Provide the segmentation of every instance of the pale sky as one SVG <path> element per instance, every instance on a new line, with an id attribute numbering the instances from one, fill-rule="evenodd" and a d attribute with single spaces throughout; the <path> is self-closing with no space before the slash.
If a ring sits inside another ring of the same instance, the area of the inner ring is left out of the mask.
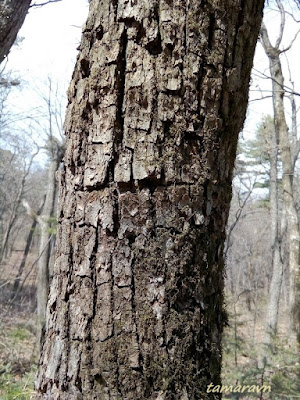
<path id="1" fill-rule="evenodd" d="M 7 107 L 14 113 L 16 121 L 9 129 L 22 131 L 22 135 L 26 135 L 30 142 L 31 138 L 42 147 L 45 137 L 43 130 L 38 125 L 22 118 L 28 116 L 35 117 L 39 124 L 45 124 L 40 115 L 44 110 L 45 104 L 41 99 L 42 94 L 48 92 L 47 83 L 50 76 L 53 86 L 57 86 L 63 100 L 63 115 L 66 102 L 65 96 L 72 74 L 74 67 L 82 30 L 82 26 L 86 20 L 88 11 L 88 0 L 63 0 L 59 2 L 46 5 L 42 7 L 34 7 L 30 9 L 18 36 L 25 39 L 17 46 L 13 46 L 9 55 L 7 64 L 4 68 L 6 72 L 12 71 L 12 76 L 20 79 L 21 85 L 12 89 L 8 98 Z M 45 158 L 41 152 L 38 158 L 39 162 L 44 162 Z"/>
<path id="2" fill-rule="evenodd" d="M 8 69 L 19 70 L 23 79 L 40 79 L 46 77 L 50 74 L 54 77 L 70 80 L 77 52 L 76 48 L 80 42 L 81 32 L 81 27 L 86 20 L 88 9 L 88 0 L 63 0 L 60 2 L 46 5 L 42 7 L 35 7 L 31 8 L 19 33 L 19 37 L 24 37 L 23 41 L 19 47 L 14 47 L 9 54 Z"/>

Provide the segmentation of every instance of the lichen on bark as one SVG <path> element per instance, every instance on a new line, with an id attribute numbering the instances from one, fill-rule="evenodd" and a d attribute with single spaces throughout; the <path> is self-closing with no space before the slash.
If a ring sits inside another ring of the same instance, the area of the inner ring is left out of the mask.
<path id="1" fill-rule="evenodd" d="M 36 384 L 39 398 L 73 399 L 149 399 L 153 400 L 218 399 L 220 394 L 206 393 L 207 385 L 220 383 L 221 353 L 221 337 L 225 316 L 223 308 L 223 246 L 231 192 L 231 182 L 238 134 L 244 120 L 252 59 L 261 19 L 263 0 L 191 1 L 168 0 L 140 1 L 97 1 L 93 0 L 84 30 L 78 58 L 69 91 L 69 104 L 65 123 L 67 139 L 65 166 L 61 176 L 57 257 L 54 277 L 49 298 L 45 340 Z"/>

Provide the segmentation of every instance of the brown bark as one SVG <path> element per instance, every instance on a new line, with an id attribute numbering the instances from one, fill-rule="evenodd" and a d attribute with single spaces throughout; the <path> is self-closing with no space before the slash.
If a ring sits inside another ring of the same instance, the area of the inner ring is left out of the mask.
<path id="1" fill-rule="evenodd" d="M 104 0 L 91 2 L 88 20 L 84 29 L 80 52 L 69 91 L 69 105 L 65 124 L 67 137 L 65 165 L 61 176 L 57 256 L 48 305 L 45 339 L 36 386 L 39 399 L 175 399 L 217 399 L 220 395 L 206 392 L 208 383 L 220 383 L 221 335 L 224 322 L 223 299 L 223 248 L 231 191 L 232 174 L 238 134 L 244 121 L 251 66 L 260 23 L 263 0 L 198 1 L 169 1 L 161 0 L 132 2 Z"/>
<path id="2" fill-rule="evenodd" d="M 8 54 L 11 48 L 24 21 L 30 5 L 31 0 L 3 0 L 0 4 L 0 64 Z"/>

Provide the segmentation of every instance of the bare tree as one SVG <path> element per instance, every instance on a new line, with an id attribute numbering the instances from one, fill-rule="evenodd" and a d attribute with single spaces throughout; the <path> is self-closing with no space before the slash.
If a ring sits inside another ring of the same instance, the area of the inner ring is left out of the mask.
<path id="1" fill-rule="evenodd" d="M 20 292 L 22 275 L 24 270 L 31 246 L 32 245 L 33 237 L 37 224 L 37 218 L 41 213 L 44 206 L 45 200 L 45 195 L 40 206 L 36 213 L 34 213 L 34 216 L 32 224 L 30 227 L 28 235 L 26 240 L 26 244 L 22 258 L 15 280 L 13 287 L 12 300 L 16 298 Z"/>
<path id="2" fill-rule="evenodd" d="M 294 174 L 295 160 L 298 156 L 298 152 L 293 155 L 292 146 L 289 136 L 289 132 L 286 120 L 284 105 L 285 87 L 284 82 L 284 78 L 281 65 L 280 55 L 286 52 L 291 46 L 293 42 L 281 50 L 280 48 L 282 41 L 285 24 L 285 11 L 281 1 L 277 0 L 277 4 L 280 12 L 281 22 L 279 34 L 274 45 L 271 44 L 266 26 L 262 23 L 261 34 L 261 42 L 269 61 L 272 84 L 272 90 L 275 131 L 278 136 L 283 172 L 282 180 L 283 192 L 283 198 L 287 219 L 287 226 L 289 241 L 289 250 L 290 296 L 291 316 L 300 306 L 296 283 L 299 278 L 299 248 L 300 238 L 298 214 L 295 205 L 293 182 L 294 178 Z M 300 321 L 294 321 L 298 326 Z M 298 142 L 295 147 L 299 149 Z"/>
<path id="3" fill-rule="evenodd" d="M 18 165 L 17 169 L 13 170 L 11 162 L 5 167 L 7 174 L 9 171 L 11 186 L 14 180 L 16 182 L 15 189 L 9 192 L 12 194 L 10 196 L 6 191 L 4 201 L 1 212 L 2 214 L 6 209 L 7 217 L 5 223 L 5 228 L 3 232 L 1 240 L 0 255 L 0 262 L 2 261 L 7 248 L 11 232 L 17 219 L 18 215 L 19 208 L 21 204 L 24 193 L 25 188 L 26 180 L 30 172 L 32 165 L 34 159 L 37 154 L 37 151 L 29 156 L 29 159 L 27 159 L 28 155 L 25 149 L 25 155 L 24 153 L 24 140 L 23 142 L 21 151 L 20 148 L 16 149 L 19 152 L 18 157 L 18 161 L 23 161 L 23 165 Z M 4 170 L 2 175 L 1 180 L 7 179 L 5 171 Z M 10 161 L 14 160 L 14 155 L 12 154 Z M 16 174 L 21 174 L 18 177 L 14 176 Z M 4 222 L 2 217 L 2 223 Z M 3 168 L 3 165 L 0 166 Z"/>

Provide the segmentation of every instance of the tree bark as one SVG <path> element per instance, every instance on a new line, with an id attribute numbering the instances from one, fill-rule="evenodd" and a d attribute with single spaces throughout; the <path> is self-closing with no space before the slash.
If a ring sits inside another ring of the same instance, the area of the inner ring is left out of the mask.
<path id="1" fill-rule="evenodd" d="M 16 39 L 18 33 L 24 21 L 30 5 L 31 0 L 3 0 L 0 4 L 0 64 L 7 56 L 10 50 Z"/>
<path id="2" fill-rule="evenodd" d="M 83 34 L 80 51 L 69 91 L 69 103 L 65 125 L 67 141 L 64 169 L 61 174 L 57 255 L 49 298 L 45 338 L 36 385 L 39 399 L 178 399 L 219 399 L 218 393 L 207 393 L 207 385 L 220 383 L 221 351 L 221 337 L 225 316 L 223 308 L 223 247 L 231 194 L 231 184 L 238 134 L 244 121 L 252 60 L 261 20 L 263 0 L 195 1 L 169 1 L 161 0 L 133 2 L 104 0 L 91 2 L 89 15 Z"/>

